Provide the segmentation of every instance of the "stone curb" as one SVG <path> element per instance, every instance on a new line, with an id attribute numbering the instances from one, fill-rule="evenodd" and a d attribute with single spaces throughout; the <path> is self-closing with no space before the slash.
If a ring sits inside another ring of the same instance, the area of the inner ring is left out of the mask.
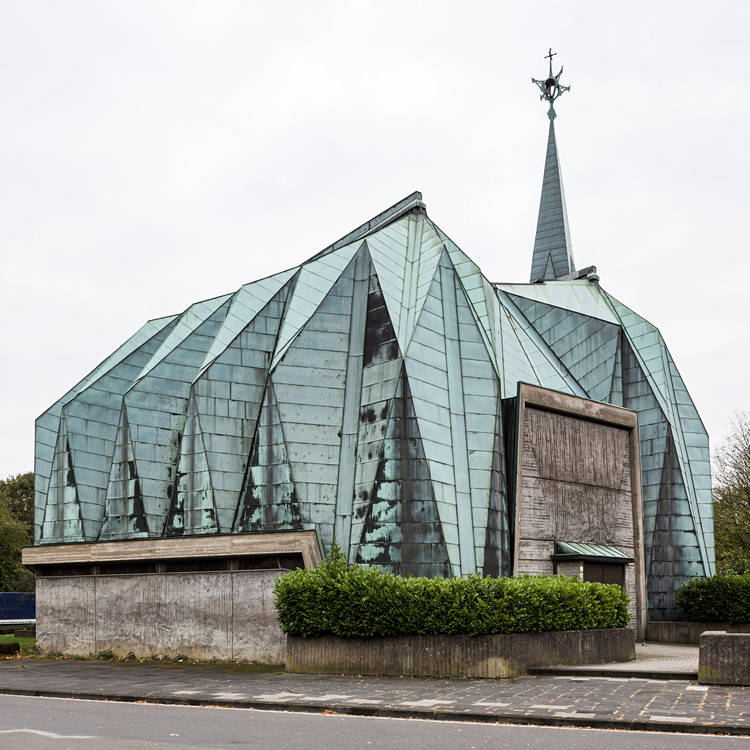
<path id="1" fill-rule="evenodd" d="M 642 679 L 678 680 L 693 681 L 698 680 L 698 671 L 674 671 L 639 669 L 639 670 L 578 667 L 573 668 L 559 667 L 561 668 L 547 667 L 543 668 L 531 668 L 527 670 L 529 675 L 546 676 L 563 676 L 608 677 Z"/>
<path id="2" fill-rule="evenodd" d="M 611 719 L 568 716 L 563 717 L 538 714 L 483 713 L 436 708 L 431 710 L 407 709 L 332 703 L 326 704 L 297 702 L 227 701 L 223 700 L 151 695 L 132 695 L 93 693 L 82 691 L 30 690 L 0 687 L 0 694 L 11 695 L 106 701 L 116 701 L 129 703 L 140 702 L 169 705 L 202 706 L 217 706 L 248 709 L 308 713 L 330 713 L 371 717 L 473 722 L 480 723 L 551 726 L 665 732 L 688 734 L 719 734 L 737 736 L 750 736 L 750 726 L 744 727 L 725 724 L 686 724 L 681 722 L 655 721 L 644 719 Z"/>

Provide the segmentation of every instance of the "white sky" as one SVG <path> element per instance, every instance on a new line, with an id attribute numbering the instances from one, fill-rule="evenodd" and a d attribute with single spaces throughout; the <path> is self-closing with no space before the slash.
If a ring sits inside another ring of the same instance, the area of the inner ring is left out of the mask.
<path id="1" fill-rule="evenodd" d="M 422 191 L 429 215 L 495 281 L 526 282 L 529 274 L 548 127 L 546 108 L 530 78 L 545 76 L 550 45 L 565 69 L 561 82 L 573 88 L 558 101 L 556 126 L 576 265 L 596 265 L 604 288 L 660 328 L 716 447 L 726 434 L 734 410 L 750 410 L 747 283 L 750 273 L 747 232 L 750 156 L 747 146 L 750 3 L 734 0 L 692 1 L 568 2 L 333 0 L 162 2 L 0 0 L 0 478 L 33 469 L 33 420 L 148 320 L 181 311 L 192 302 L 235 290 L 242 284 L 297 264 L 416 189 Z"/>

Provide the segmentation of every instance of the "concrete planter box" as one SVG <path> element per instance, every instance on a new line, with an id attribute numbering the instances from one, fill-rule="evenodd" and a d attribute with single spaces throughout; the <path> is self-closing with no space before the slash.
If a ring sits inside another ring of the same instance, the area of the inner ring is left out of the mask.
<path id="1" fill-rule="evenodd" d="M 698 644 L 701 634 L 707 631 L 722 631 L 734 633 L 750 633 L 750 624 L 733 625 L 725 623 L 682 621 L 649 621 L 647 627 L 647 637 L 649 641 L 664 643 L 679 643 Z"/>
<path id="2" fill-rule="evenodd" d="M 537 667 L 591 664 L 628 661 L 635 659 L 635 631 L 629 628 L 575 631 L 559 631 L 535 634 L 498 634 L 472 637 L 463 635 L 445 636 L 409 636 L 382 638 L 344 639 L 334 636 L 311 638 L 287 637 L 286 668 L 287 672 L 358 675 L 365 674 L 437 677 L 508 678 L 525 674 L 528 668 Z"/>
<path id="3" fill-rule="evenodd" d="M 699 645 L 699 665 L 698 682 L 704 684 L 729 685 L 750 685 L 750 633 L 730 633 L 719 631 L 707 631 L 700 636 Z"/>

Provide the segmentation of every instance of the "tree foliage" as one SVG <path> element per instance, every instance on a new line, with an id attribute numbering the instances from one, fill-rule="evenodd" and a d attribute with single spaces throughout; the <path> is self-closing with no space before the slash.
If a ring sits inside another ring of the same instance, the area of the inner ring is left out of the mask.
<path id="1" fill-rule="evenodd" d="M 33 537 L 34 493 L 34 474 L 29 472 L 24 474 L 19 474 L 0 481 L 0 591 L 20 591 L 33 590 L 33 576 L 21 563 L 21 548 L 32 543 Z"/>
<path id="2" fill-rule="evenodd" d="M 750 414 L 738 413 L 735 417 L 730 435 L 715 454 L 715 476 L 713 496 L 717 562 L 721 571 L 729 573 L 742 573 L 750 569 Z"/>

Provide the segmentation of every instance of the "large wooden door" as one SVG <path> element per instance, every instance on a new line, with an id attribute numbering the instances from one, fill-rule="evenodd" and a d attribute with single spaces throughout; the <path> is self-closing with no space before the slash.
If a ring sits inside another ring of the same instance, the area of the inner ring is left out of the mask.
<path id="1" fill-rule="evenodd" d="M 625 565 L 617 563 L 605 563 L 584 561 L 583 580 L 610 584 L 614 583 L 624 587 L 624 573 Z"/>

